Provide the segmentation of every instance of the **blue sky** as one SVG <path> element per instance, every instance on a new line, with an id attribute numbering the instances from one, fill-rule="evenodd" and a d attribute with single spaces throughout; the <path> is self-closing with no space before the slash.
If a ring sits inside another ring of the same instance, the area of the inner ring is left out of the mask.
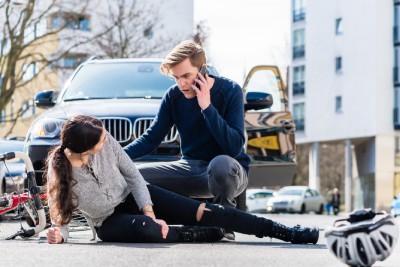
<path id="1" fill-rule="evenodd" d="M 195 21 L 206 20 L 209 28 L 209 38 L 206 48 L 208 60 L 216 67 L 221 75 L 233 79 L 242 85 L 246 73 L 255 65 L 278 65 L 282 72 L 290 63 L 290 42 L 291 12 L 290 10 L 291 0 L 194 0 L 194 17 Z"/>

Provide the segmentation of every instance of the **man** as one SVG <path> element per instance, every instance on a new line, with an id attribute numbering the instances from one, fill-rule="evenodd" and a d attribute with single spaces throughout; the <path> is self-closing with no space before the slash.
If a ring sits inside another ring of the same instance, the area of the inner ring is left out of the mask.
<path id="1" fill-rule="evenodd" d="M 213 197 L 213 202 L 225 206 L 236 207 L 235 198 L 247 188 L 250 158 L 244 153 L 243 147 L 245 142 L 244 127 L 244 107 L 242 89 L 238 84 L 226 78 L 203 75 L 198 71 L 206 65 L 205 53 L 201 46 L 192 41 L 183 41 L 172 50 L 162 63 L 160 70 L 164 75 L 171 76 L 176 80 L 176 85 L 169 88 L 164 96 L 158 113 L 149 129 L 139 138 L 124 148 L 132 159 L 137 159 L 153 151 L 162 141 L 174 124 L 179 131 L 182 157 L 179 161 L 170 162 L 141 164 L 138 168 L 145 179 L 151 184 L 156 185 L 183 195 L 200 198 Z"/>

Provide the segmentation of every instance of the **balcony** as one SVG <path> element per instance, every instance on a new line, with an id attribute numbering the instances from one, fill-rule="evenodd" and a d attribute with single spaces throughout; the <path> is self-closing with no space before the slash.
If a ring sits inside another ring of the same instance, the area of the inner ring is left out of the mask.
<path id="1" fill-rule="evenodd" d="M 305 82 L 303 81 L 299 82 L 294 82 L 293 85 L 293 95 L 303 95 L 305 91 Z"/>
<path id="2" fill-rule="evenodd" d="M 304 8 L 300 8 L 302 9 L 293 10 L 293 22 L 296 22 L 305 20 L 305 10 Z"/>
<path id="3" fill-rule="evenodd" d="M 303 45 L 299 46 L 294 46 L 293 49 L 293 59 L 300 58 L 304 58 L 305 56 L 305 46 Z"/>

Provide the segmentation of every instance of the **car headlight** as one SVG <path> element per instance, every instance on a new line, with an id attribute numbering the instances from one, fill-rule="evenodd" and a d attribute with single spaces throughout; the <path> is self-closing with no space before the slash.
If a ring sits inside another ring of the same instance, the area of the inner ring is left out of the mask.
<path id="1" fill-rule="evenodd" d="M 65 121 L 66 120 L 51 118 L 44 118 L 42 119 L 37 121 L 32 128 L 32 134 L 33 138 L 49 138 L 49 139 L 58 137 L 60 135 L 61 129 Z"/>

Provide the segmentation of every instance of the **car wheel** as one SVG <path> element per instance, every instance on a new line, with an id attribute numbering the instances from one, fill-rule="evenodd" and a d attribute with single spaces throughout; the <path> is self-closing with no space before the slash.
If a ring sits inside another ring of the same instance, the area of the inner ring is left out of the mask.
<path id="1" fill-rule="evenodd" d="M 300 210 L 300 214 L 304 214 L 306 211 L 306 205 L 303 203 Z"/>
<path id="2" fill-rule="evenodd" d="M 240 195 L 236 197 L 236 201 L 237 205 L 236 208 L 242 211 L 245 211 L 246 209 L 246 191 L 245 191 L 240 194 Z"/>
<path id="3" fill-rule="evenodd" d="M 323 214 L 324 209 L 324 205 L 322 204 L 321 204 L 319 209 L 317 213 L 318 214 Z"/>

